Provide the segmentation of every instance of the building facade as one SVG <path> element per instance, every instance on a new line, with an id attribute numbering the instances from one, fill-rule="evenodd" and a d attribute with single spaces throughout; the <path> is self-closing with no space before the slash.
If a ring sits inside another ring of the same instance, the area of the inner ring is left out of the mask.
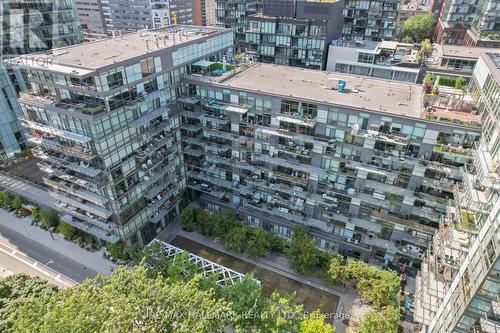
<path id="1" fill-rule="evenodd" d="M 81 25 L 82 31 L 87 34 L 94 35 L 107 35 L 107 30 L 105 16 L 104 17 L 103 1 L 99 0 L 75 0 L 75 5 L 79 21 Z M 104 2 L 106 5 L 106 0 Z"/>
<path id="2" fill-rule="evenodd" d="M 389 80 L 417 83 L 422 83 L 425 73 L 429 72 L 434 74 L 455 77 L 463 77 L 469 79 L 481 54 L 489 50 L 488 48 L 471 47 L 445 44 L 433 44 L 433 50 L 421 61 L 421 47 L 416 44 L 407 44 L 393 41 L 371 42 L 367 41 L 353 42 L 339 40 L 332 43 L 329 48 L 326 70 L 355 75 L 378 78 Z"/>
<path id="3" fill-rule="evenodd" d="M 395 0 L 384 1 L 380 0 L 366 0 L 362 1 L 352 0 L 345 0 L 343 36 L 346 40 L 366 40 L 371 41 L 390 40 L 395 36 L 398 13 L 401 1 Z"/>
<path id="4" fill-rule="evenodd" d="M 216 4 L 215 0 L 193 0 L 193 19 L 194 25 L 203 26 L 216 26 Z"/>
<path id="5" fill-rule="evenodd" d="M 216 0 L 216 27 L 229 28 L 233 30 L 235 43 L 234 47 L 237 54 L 245 51 L 245 32 L 247 25 L 247 20 L 250 15 L 260 13 L 262 9 L 262 0 Z"/>
<path id="6" fill-rule="evenodd" d="M 23 113 L 22 123 L 29 131 L 29 139 L 35 146 L 35 153 L 41 160 L 39 166 L 45 173 L 44 181 L 59 210 L 63 215 L 62 220 L 102 241 L 114 243 L 120 240 L 141 245 L 151 240 L 177 214 L 186 184 L 186 179 L 181 149 L 180 118 L 175 107 L 181 79 L 188 71 L 192 62 L 206 58 L 221 60 L 224 54 L 232 51 L 233 38 L 229 30 L 179 26 L 164 29 L 144 31 L 101 40 L 59 50 L 51 54 L 36 54 L 31 56 L 47 60 L 47 67 L 26 64 L 22 65 L 27 72 L 32 89 L 22 93 L 19 100 Z"/>
<path id="7" fill-rule="evenodd" d="M 133 1 L 125 0 L 100 0 L 102 11 L 104 17 L 107 33 L 111 34 L 113 30 L 117 34 L 120 32 L 131 32 L 146 28 L 153 29 L 165 27 L 175 24 L 193 25 L 193 5 L 192 1 L 176 0 L 137 0 Z"/>
<path id="8" fill-rule="evenodd" d="M 182 89 L 184 97 L 180 101 L 184 155 L 187 171 L 188 185 L 194 197 L 199 197 L 204 207 L 213 210 L 233 208 L 250 225 L 264 228 L 289 239 L 297 227 L 306 227 L 315 238 L 319 247 L 381 265 L 407 263 L 410 274 L 415 275 L 449 200 L 453 198 L 453 185 L 461 179 L 459 167 L 471 160 L 470 150 L 480 133 L 477 124 L 455 123 L 426 116 L 422 103 L 422 90 L 420 86 L 303 69 L 264 64 L 254 64 L 233 76 L 214 78 L 197 75 L 185 78 Z"/>
<path id="9" fill-rule="evenodd" d="M 268 1 L 263 3 L 263 14 L 256 14 L 248 17 L 247 22 L 245 42 L 245 53 L 260 62 L 324 70 L 326 66 L 328 47 L 330 41 L 341 38 L 343 20 L 342 16 L 343 2 L 339 1 L 320 2 L 306 1 L 288 2 L 295 5 L 291 8 L 282 4 Z"/>
<path id="10" fill-rule="evenodd" d="M 68 0 L 24 2 L 16 1 L 1 1 L 0 6 L 0 52 L 3 60 L 9 64 L 9 58 L 32 52 L 47 50 L 52 48 L 75 44 L 81 41 L 82 37 L 73 2 Z M 17 100 L 19 91 L 27 89 L 24 77 L 20 71 L 9 68 L 2 62 L 0 68 L 0 160 L 12 158 L 27 146 L 21 128 L 17 120 L 21 113 Z M 32 21 L 40 22 L 36 25 L 26 23 Z"/>
<path id="11" fill-rule="evenodd" d="M 433 40 L 438 43 L 442 43 L 484 47 L 500 47 L 500 2 L 493 0 L 463 1 L 459 0 L 444 0 L 442 4 L 435 30 Z"/>
<path id="12" fill-rule="evenodd" d="M 416 280 L 417 286 L 415 297 L 415 320 L 421 324 L 421 333 L 500 332 L 500 238 L 500 168 L 500 121 L 499 117 L 500 103 L 498 96 L 500 92 L 500 53 L 484 53 L 476 66 L 470 88 L 477 100 L 478 109 L 485 124 L 481 140 L 474 145 L 473 160 L 461 169 L 463 183 L 455 185 L 454 202 L 448 207 L 447 214 L 440 220 L 440 226 Z"/>
<path id="13" fill-rule="evenodd" d="M 397 81 L 416 83 L 419 78 L 420 66 L 416 61 L 418 50 L 413 44 L 407 44 L 389 41 L 377 42 L 346 42 L 341 39 L 329 45 L 329 49 L 326 70 L 355 75 L 365 76 Z"/>

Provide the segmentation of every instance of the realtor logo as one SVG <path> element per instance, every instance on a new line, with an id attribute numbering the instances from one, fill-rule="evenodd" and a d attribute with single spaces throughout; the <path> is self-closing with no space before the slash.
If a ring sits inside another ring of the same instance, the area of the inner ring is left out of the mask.
<path id="1" fill-rule="evenodd" d="M 59 0 L 0 0 L 0 51 L 2 56 L 11 56 L 36 51 L 41 51 L 51 49 L 53 45 L 53 41 L 56 40 L 59 32 L 57 22 L 58 18 L 55 9 L 58 5 Z"/>

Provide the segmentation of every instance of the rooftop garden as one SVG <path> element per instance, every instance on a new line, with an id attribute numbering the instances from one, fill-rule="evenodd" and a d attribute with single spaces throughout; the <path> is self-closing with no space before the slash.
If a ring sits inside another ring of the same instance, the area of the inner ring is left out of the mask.
<path id="1" fill-rule="evenodd" d="M 474 213 L 462 209 L 460 213 L 461 213 L 461 226 L 464 231 L 472 232 L 477 231 L 477 227 Z"/>
<path id="2" fill-rule="evenodd" d="M 461 148 L 444 145 L 439 145 L 439 144 L 434 146 L 434 152 L 444 154 L 457 155 L 464 156 L 468 156 L 470 152 L 470 150 Z"/>

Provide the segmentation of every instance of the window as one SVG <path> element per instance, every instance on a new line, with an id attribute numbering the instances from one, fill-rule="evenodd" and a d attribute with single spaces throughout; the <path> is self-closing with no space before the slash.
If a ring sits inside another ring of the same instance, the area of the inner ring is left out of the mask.
<path id="1" fill-rule="evenodd" d="M 123 77 L 121 72 L 117 72 L 108 75 L 107 78 L 109 89 L 112 89 L 123 85 Z"/>
<path id="2" fill-rule="evenodd" d="M 142 75 L 142 77 L 148 76 L 155 73 L 155 66 L 153 57 L 140 62 L 140 66 Z"/>

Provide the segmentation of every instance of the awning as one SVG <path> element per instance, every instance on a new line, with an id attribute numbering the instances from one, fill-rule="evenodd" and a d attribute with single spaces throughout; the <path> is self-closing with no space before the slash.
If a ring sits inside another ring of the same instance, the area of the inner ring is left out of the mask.
<path id="1" fill-rule="evenodd" d="M 198 66 L 203 68 L 206 69 L 212 65 L 216 63 L 214 62 L 205 60 L 201 60 L 194 63 L 193 66 Z"/>

